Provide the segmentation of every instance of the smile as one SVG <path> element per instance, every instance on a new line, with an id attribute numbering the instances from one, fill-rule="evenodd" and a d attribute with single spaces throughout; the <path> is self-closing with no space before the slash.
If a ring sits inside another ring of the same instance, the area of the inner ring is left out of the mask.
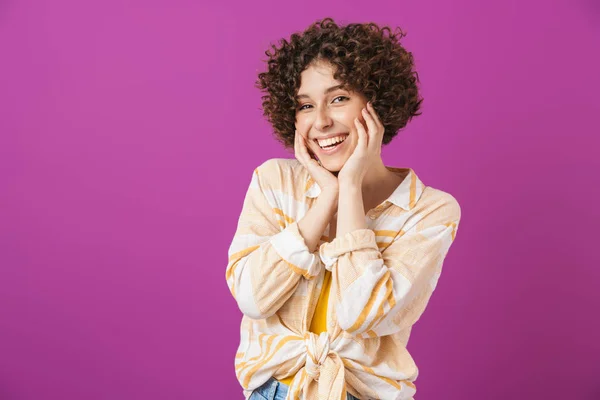
<path id="1" fill-rule="evenodd" d="M 349 134 L 344 134 L 331 138 L 321 140 L 315 139 L 320 148 L 326 153 L 331 153 L 338 148 L 339 148 L 342 143 L 348 138 Z"/>

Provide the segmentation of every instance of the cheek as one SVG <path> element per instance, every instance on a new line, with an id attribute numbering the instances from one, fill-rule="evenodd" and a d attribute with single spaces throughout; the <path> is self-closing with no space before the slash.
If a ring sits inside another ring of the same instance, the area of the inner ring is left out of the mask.
<path id="1" fill-rule="evenodd" d="M 351 143 L 351 147 L 354 147 L 358 141 L 358 133 L 355 126 L 353 126 L 352 130 L 351 130 L 349 139 L 351 140 L 350 145 Z"/>
<path id="2" fill-rule="evenodd" d="M 295 126 L 296 130 L 306 137 L 307 135 L 308 137 L 308 133 L 310 126 L 311 125 L 307 123 L 307 121 L 301 119 L 296 121 Z"/>

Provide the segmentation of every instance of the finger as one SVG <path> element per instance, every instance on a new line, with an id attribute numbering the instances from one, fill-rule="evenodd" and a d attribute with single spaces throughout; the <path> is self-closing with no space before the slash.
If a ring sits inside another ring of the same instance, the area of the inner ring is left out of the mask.
<path id="1" fill-rule="evenodd" d="M 295 157 L 300 161 L 301 161 L 299 158 L 299 145 L 298 134 L 296 130 L 295 132 L 294 139 L 294 143 Z"/>
<path id="2" fill-rule="evenodd" d="M 300 143 L 300 149 L 301 155 L 306 165 L 310 164 L 314 159 L 311 154 L 312 153 L 304 136 L 300 135 L 299 141 Z"/>
<path id="3" fill-rule="evenodd" d="M 295 155 L 298 160 L 304 165 L 306 166 L 306 160 L 303 151 L 303 139 L 301 135 L 296 131 L 295 132 Z"/>
<path id="4" fill-rule="evenodd" d="M 362 113 L 368 128 L 368 131 L 369 139 L 373 138 L 373 141 L 375 141 L 375 136 L 376 136 L 378 132 L 378 128 L 370 112 L 367 108 L 363 108 Z"/>
<path id="5" fill-rule="evenodd" d="M 374 121 L 378 127 L 382 130 L 384 130 L 384 126 L 379 117 L 371 102 L 368 102 L 367 104 L 367 108 L 371 115 Z"/>
<path id="6" fill-rule="evenodd" d="M 369 147 L 374 151 L 379 147 L 380 148 L 382 144 L 384 129 L 382 124 L 378 117 L 376 112 L 370 102 L 367 102 L 368 120 L 366 116 L 364 119 L 368 121 L 369 129 L 372 129 L 369 143 Z"/>
<path id="7" fill-rule="evenodd" d="M 310 156 L 308 152 L 307 145 L 305 138 L 302 136 L 301 135 L 299 139 L 300 145 L 300 151 L 304 159 L 305 159 L 307 162 L 309 158 L 310 160 Z"/>
<path id="8" fill-rule="evenodd" d="M 365 151 L 363 150 L 367 148 L 368 139 L 367 134 L 364 127 L 357 117 L 356 119 L 355 117 L 355 124 L 357 128 L 358 138 L 357 149 L 358 147 L 359 151 Z"/>

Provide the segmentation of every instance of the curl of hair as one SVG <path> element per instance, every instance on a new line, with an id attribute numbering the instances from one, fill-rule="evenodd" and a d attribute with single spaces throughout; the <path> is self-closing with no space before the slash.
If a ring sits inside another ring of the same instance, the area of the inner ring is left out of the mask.
<path id="1" fill-rule="evenodd" d="M 421 115 L 419 111 L 422 102 L 417 85 L 419 81 L 412 54 L 402 47 L 399 40 L 406 35 L 399 27 L 394 31 L 386 26 L 381 28 L 375 23 L 352 23 L 345 26 L 338 26 L 332 18 L 325 18 L 314 23 L 301 33 L 293 33 L 289 41 L 281 39 L 278 46 L 272 44 L 270 49 L 266 51 L 268 70 L 259 74 L 255 86 L 263 92 L 262 99 L 263 114 L 273 127 L 275 136 L 286 148 L 293 148 L 296 114 L 298 103 L 295 97 L 299 89 L 301 72 L 314 63 L 325 61 L 333 66 L 335 79 L 346 85 L 351 90 L 361 94 L 372 103 L 385 129 L 382 144 L 388 144 L 413 116 Z"/>

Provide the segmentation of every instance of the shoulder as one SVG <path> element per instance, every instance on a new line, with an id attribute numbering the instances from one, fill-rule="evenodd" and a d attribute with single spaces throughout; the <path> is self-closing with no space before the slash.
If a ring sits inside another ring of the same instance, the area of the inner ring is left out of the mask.
<path id="1" fill-rule="evenodd" d="M 291 185 L 304 181 L 308 178 L 308 173 L 302 164 L 297 159 L 277 158 L 273 158 L 265 161 L 257 167 L 254 171 L 262 186 L 270 188 L 277 188 L 282 189 Z"/>
<path id="2" fill-rule="evenodd" d="M 263 179 L 268 180 L 280 178 L 290 178 L 297 177 L 301 175 L 306 175 L 307 172 L 303 165 L 296 159 L 277 158 L 273 158 L 267 160 L 258 166 L 254 171 Z"/>
<path id="3" fill-rule="evenodd" d="M 286 172 L 291 171 L 295 169 L 303 168 L 299 161 L 295 159 L 279 158 L 272 158 L 265 161 L 255 169 L 262 174 Z"/>
<path id="4" fill-rule="evenodd" d="M 457 199 L 451 194 L 445 191 L 428 186 L 426 186 L 423 191 L 422 194 L 417 203 L 415 212 L 423 216 L 427 216 L 440 222 L 447 221 L 451 221 L 457 224 L 460 220 L 461 216 L 461 207 Z"/>

